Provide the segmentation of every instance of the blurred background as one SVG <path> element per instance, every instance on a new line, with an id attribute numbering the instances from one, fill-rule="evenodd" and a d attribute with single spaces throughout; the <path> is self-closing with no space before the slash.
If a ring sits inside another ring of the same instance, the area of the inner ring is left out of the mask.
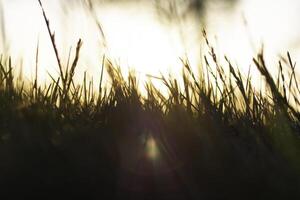
<path id="1" fill-rule="evenodd" d="M 195 69 L 205 48 L 202 33 L 204 27 L 212 44 L 216 48 L 218 56 L 225 54 L 243 70 L 247 71 L 251 63 L 252 58 L 263 45 L 269 64 L 275 64 L 280 56 L 289 50 L 296 61 L 300 56 L 300 25 L 298 21 L 300 14 L 300 2 L 296 0 L 101 0 L 52 0 L 50 1 L 42 1 L 49 19 L 51 28 L 55 32 L 58 49 L 63 63 L 67 63 L 69 53 L 75 55 L 75 45 L 80 37 L 84 42 L 81 54 L 79 72 L 87 71 L 88 75 L 97 79 L 100 73 L 101 59 L 104 54 L 122 67 L 125 74 L 132 68 L 140 75 L 140 80 L 145 80 L 147 75 L 156 76 L 169 73 L 178 74 L 181 70 L 180 57 L 187 57 Z M 0 0 L 0 53 L 12 56 L 15 65 L 20 67 L 27 79 L 32 80 L 34 75 L 36 48 L 39 47 L 39 79 L 45 80 L 49 78 L 47 73 L 58 74 L 54 55 L 40 7 L 37 0 Z M 97 23 L 102 27 L 100 32 Z"/>

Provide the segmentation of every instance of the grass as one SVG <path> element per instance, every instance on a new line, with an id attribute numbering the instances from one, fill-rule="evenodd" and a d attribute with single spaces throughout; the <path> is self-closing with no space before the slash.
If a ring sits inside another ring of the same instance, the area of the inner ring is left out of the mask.
<path id="1" fill-rule="evenodd" d="M 75 85 L 74 80 L 82 42 L 78 41 L 75 56 L 66 67 L 61 64 L 58 50 L 45 11 L 43 13 L 60 72 L 60 78 L 52 78 L 52 83 L 44 87 L 38 84 L 36 75 L 34 81 L 29 87 L 25 87 L 22 81 L 14 77 L 14 69 L 10 57 L 0 57 L 0 181 L 1 194 L 11 197 L 66 198 L 79 197 L 87 199 L 248 199 L 272 199 L 300 198 L 300 140 L 299 83 L 295 70 L 296 66 L 289 53 L 278 64 L 278 76 L 272 76 L 266 65 L 263 53 L 259 53 L 252 61 L 268 86 L 264 90 L 253 87 L 251 73 L 244 75 L 225 56 L 226 66 L 222 65 L 204 31 L 203 34 L 209 50 L 204 58 L 199 75 L 194 73 L 187 60 L 182 60 L 183 67 L 182 80 L 163 76 L 159 78 L 168 90 L 168 95 L 164 95 L 150 81 L 145 84 L 146 94 L 142 96 L 139 90 L 137 78 L 134 74 L 124 77 L 119 68 L 103 56 L 99 90 L 94 90 L 92 81 L 88 81 L 85 74 L 82 85 Z M 105 68 L 111 80 L 111 86 L 107 87 L 102 81 Z M 146 157 L 149 147 L 152 157 Z M 38 70 L 38 58 L 36 64 L 36 74 Z"/>

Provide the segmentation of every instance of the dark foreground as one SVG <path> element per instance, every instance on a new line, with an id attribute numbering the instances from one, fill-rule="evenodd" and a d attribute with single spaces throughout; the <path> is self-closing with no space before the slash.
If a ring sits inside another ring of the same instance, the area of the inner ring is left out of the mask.
<path id="1" fill-rule="evenodd" d="M 73 119 L 68 115 L 63 117 L 54 109 L 33 105 L 1 114 L 0 176 L 1 192 L 6 198 L 19 197 L 19 199 L 35 197 L 41 199 L 69 199 L 77 197 L 84 199 L 288 199 L 300 197 L 299 172 L 279 150 L 273 147 L 267 136 L 270 130 L 251 123 L 243 119 L 230 126 L 221 119 L 204 115 L 197 118 L 191 118 L 185 111 L 175 108 L 168 114 L 164 116 L 157 113 L 146 112 L 137 106 L 124 104 L 113 107 L 106 107 L 106 114 L 95 112 L 87 117 L 84 110 Z M 156 155 L 151 157 L 146 141 L 148 136 L 155 140 L 157 149 Z"/>

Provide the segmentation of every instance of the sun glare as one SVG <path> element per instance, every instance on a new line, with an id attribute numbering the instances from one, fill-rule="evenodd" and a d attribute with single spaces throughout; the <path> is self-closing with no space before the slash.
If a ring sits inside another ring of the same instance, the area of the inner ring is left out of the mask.
<path id="1" fill-rule="evenodd" d="M 183 48 L 175 34 L 175 33 L 162 26 L 159 22 L 154 20 L 154 16 L 146 13 L 140 14 L 136 18 L 132 13 L 133 11 L 114 9 L 115 10 L 110 10 L 102 14 L 103 26 L 105 32 L 107 36 L 108 50 L 109 56 L 119 61 L 122 66 L 134 68 L 139 75 L 158 75 L 160 72 L 165 73 L 170 70 L 178 67 L 179 57 L 183 55 Z"/>

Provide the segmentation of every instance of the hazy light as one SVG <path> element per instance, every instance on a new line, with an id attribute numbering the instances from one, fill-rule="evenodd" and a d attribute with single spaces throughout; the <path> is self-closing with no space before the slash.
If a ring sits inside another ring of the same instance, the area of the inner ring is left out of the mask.
<path id="1" fill-rule="evenodd" d="M 199 58 L 200 46 L 201 27 L 194 22 L 186 22 L 183 27 L 169 26 L 161 22 L 149 4 L 145 5 L 141 3 L 119 5 L 115 4 L 104 4 L 97 8 L 97 15 L 103 26 L 108 44 L 107 52 L 102 48 L 100 38 L 95 24 L 88 11 L 79 6 L 74 6 L 67 16 L 59 5 L 59 0 L 54 1 L 43 1 L 53 30 L 56 34 L 57 43 L 63 63 L 66 63 L 70 47 L 75 45 L 78 39 L 82 38 L 84 42 L 77 74 L 83 74 L 82 72 L 87 70 L 96 80 L 100 71 L 101 54 L 106 53 L 108 57 L 118 62 L 126 75 L 129 68 L 134 68 L 140 78 L 140 82 L 146 81 L 147 74 L 157 76 L 161 73 L 165 75 L 171 71 L 174 75 L 179 75 L 181 71 L 180 57 L 188 55 L 195 69 Z M 288 50 L 296 52 L 300 48 L 298 36 L 300 32 L 297 22 L 300 3 L 296 0 L 241 0 L 234 10 L 230 11 L 222 10 L 214 4 L 209 4 L 206 18 L 207 24 L 206 29 L 210 38 L 214 38 L 213 43 L 220 55 L 226 54 L 240 65 L 242 71 L 247 71 L 249 66 L 252 62 L 252 56 L 264 42 L 268 59 L 276 62 L 278 53 L 284 53 Z M 23 59 L 24 67 L 23 71 L 30 80 L 34 71 L 35 51 L 39 39 L 40 49 L 40 63 L 39 80 L 47 80 L 47 71 L 53 75 L 57 74 L 58 70 L 41 12 L 36 0 L 21 1 L 3 0 L 6 21 L 5 26 L 8 43 L 10 48 L 8 53 L 12 55 L 14 60 Z M 247 19 L 247 27 L 244 21 L 243 16 Z M 82 76 L 76 77 L 81 81 Z M 184 36 L 184 45 L 181 37 Z M 180 28 L 182 32 L 178 33 Z"/>

